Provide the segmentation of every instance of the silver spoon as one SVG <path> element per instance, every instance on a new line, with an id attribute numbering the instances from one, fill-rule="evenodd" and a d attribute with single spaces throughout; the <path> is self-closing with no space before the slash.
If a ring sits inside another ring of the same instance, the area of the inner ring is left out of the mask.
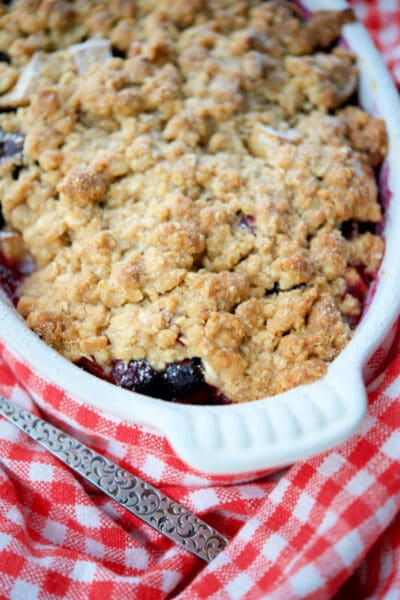
<path id="1" fill-rule="evenodd" d="M 168 538 L 208 563 L 225 547 L 228 541 L 224 536 L 176 502 L 139 477 L 135 476 L 108 459 L 44 420 L 21 408 L 0 395 L 0 414 L 27 434 L 74 471 L 140 519 Z"/>

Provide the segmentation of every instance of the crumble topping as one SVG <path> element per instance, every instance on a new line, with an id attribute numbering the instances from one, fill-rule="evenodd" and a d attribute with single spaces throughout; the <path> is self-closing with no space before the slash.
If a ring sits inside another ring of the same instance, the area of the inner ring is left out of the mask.
<path id="1" fill-rule="evenodd" d="M 357 66 L 351 51 L 334 45 L 343 24 L 352 19 L 351 12 L 321 11 L 304 20 L 295 5 L 282 0 L 234 2 L 219 0 L 116 0 L 85 3 L 56 0 L 16 0 L 8 7 L 0 6 L 0 53 L 10 57 L 0 66 L 0 195 L 2 211 L 9 228 L 18 233 L 38 266 L 21 286 L 18 310 L 37 334 L 74 363 L 89 358 L 109 372 L 116 361 L 147 361 L 156 371 L 191 358 L 202 359 L 206 381 L 235 402 L 264 397 L 319 378 L 347 343 L 362 311 L 365 296 L 383 255 L 384 242 L 373 230 L 382 218 L 374 169 L 382 162 L 387 145 L 384 124 L 352 104 L 357 84 Z M 2 139 L 24 139 L 22 148 L 6 152 Z"/>

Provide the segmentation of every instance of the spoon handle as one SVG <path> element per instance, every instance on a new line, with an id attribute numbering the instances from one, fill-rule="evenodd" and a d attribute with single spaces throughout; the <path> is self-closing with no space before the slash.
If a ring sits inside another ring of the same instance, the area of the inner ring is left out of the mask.
<path id="1" fill-rule="evenodd" d="M 132 474 L 51 424 L 16 405 L 0 395 L 0 414 L 27 434 L 74 471 L 137 517 L 168 538 L 205 561 L 209 562 L 226 546 L 228 539 L 185 508 L 142 479 Z"/>

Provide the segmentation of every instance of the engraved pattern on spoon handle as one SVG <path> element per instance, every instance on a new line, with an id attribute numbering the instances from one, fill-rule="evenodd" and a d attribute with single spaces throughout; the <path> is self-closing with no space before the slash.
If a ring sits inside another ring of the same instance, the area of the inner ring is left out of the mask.
<path id="1" fill-rule="evenodd" d="M 56 427 L 0 396 L 0 414 L 35 440 L 60 460 L 96 487 L 140 519 L 171 540 L 207 562 L 211 561 L 227 544 L 227 539 L 217 531 L 185 508 L 140 478 L 135 476 Z"/>

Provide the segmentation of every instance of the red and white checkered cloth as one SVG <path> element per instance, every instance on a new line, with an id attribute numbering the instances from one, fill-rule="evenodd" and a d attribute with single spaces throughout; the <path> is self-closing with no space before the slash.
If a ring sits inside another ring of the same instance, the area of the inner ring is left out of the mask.
<path id="1" fill-rule="evenodd" d="M 225 534 L 231 540 L 227 549 L 208 565 L 186 553 L 86 484 L 14 426 L 0 418 L 0 600 L 105 599 L 131 600 L 186 599 L 272 600 L 311 599 L 398 600 L 400 596 L 400 329 L 380 374 L 369 386 L 370 412 L 362 430 L 344 445 L 254 483 L 240 484 L 230 478 L 206 477 L 190 469 L 178 459 L 163 436 L 117 419 L 107 418 L 93 409 L 74 402 L 52 386 L 46 386 L 0 345 L 0 392 L 32 411 L 38 411 L 28 391 L 40 392 L 46 401 L 40 405 L 43 415 L 82 440 L 153 483 Z M 353 4 L 360 18 L 366 23 L 400 84 L 400 0 L 358 1 Z"/>
<path id="2" fill-rule="evenodd" d="M 358 18 L 367 28 L 376 46 L 383 56 L 387 65 L 398 85 L 400 85 L 400 0 L 349 0 Z"/>

